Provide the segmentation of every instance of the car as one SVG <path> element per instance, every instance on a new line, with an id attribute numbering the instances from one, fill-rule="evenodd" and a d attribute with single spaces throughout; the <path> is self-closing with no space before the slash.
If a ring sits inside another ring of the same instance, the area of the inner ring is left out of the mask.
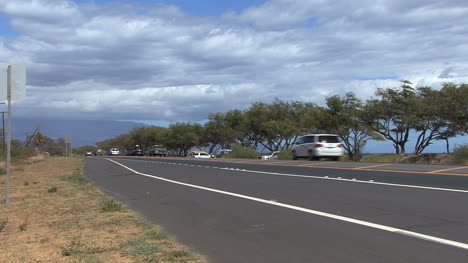
<path id="1" fill-rule="evenodd" d="M 111 148 L 108 153 L 108 155 L 116 156 L 120 155 L 120 150 L 117 148 Z"/>
<path id="2" fill-rule="evenodd" d="M 155 156 L 166 157 L 168 154 L 168 152 L 166 148 L 162 145 L 154 145 L 150 147 L 148 151 L 149 156 Z"/>
<path id="3" fill-rule="evenodd" d="M 275 151 L 273 152 L 268 155 L 264 155 L 259 157 L 259 159 L 266 160 L 273 159 L 277 159 L 278 157 L 279 151 Z"/>
<path id="4" fill-rule="evenodd" d="M 105 151 L 101 149 L 97 149 L 94 153 L 95 156 L 101 156 L 105 155 Z"/>
<path id="5" fill-rule="evenodd" d="M 295 142 L 292 148 L 292 157 L 295 161 L 299 157 L 306 157 L 310 160 L 315 160 L 319 158 L 325 157 L 330 158 L 334 160 L 339 160 L 340 157 L 343 156 L 343 145 L 340 143 L 339 136 L 334 134 L 309 134 L 301 137 Z"/>
<path id="6" fill-rule="evenodd" d="M 144 154 L 144 152 L 143 151 L 139 145 L 135 145 L 134 147 L 127 152 L 127 155 L 132 156 L 143 156 Z"/>
<path id="7" fill-rule="evenodd" d="M 86 151 L 85 156 L 92 156 L 93 155 L 92 151 Z"/>
<path id="8" fill-rule="evenodd" d="M 209 159 L 207 158 L 212 158 L 212 156 L 206 152 L 204 151 L 193 151 L 191 154 L 192 157 L 195 158 L 204 158 Z"/>

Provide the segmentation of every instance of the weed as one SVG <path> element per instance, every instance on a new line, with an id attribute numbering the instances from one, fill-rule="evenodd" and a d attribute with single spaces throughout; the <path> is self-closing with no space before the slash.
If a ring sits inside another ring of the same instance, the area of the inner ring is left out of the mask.
<path id="1" fill-rule="evenodd" d="M 80 174 L 80 173 L 75 172 L 71 175 L 68 175 L 64 176 L 64 180 L 80 185 L 85 185 L 89 183 L 89 180 L 85 177 Z"/>
<path id="2" fill-rule="evenodd" d="M 6 226 L 8 222 L 8 219 L 0 219 L 0 232 L 3 231 Z"/>
<path id="3" fill-rule="evenodd" d="M 28 180 L 27 182 L 26 180 L 23 184 L 24 186 L 28 186 L 29 184 Z"/>
<path id="4" fill-rule="evenodd" d="M 164 240 L 169 238 L 169 235 L 166 233 L 159 231 L 154 231 L 154 230 L 146 233 L 146 237 L 149 239 L 154 240 Z"/>
<path id="5" fill-rule="evenodd" d="M 20 224 L 18 228 L 19 231 L 21 232 L 26 231 L 27 227 L 27 223 L 25 222 L 24 222 Z"/>
<path id="6" fill-rule="evenodd" d="M 61 252 L 62 256 L 71 256 L 86 255 L 100 253 L 104 251 L 104 250 L 97 247 L 89 247 L 79 241 L 74 241 L 73 239 L 68 245 L 64 246 L 61 248 Z"/>
<path id="7" fill-rule="evenodd" d="M 466 145 L 456 147 L 450 156 L 450 162 L 453 164 L 457 164 L 464 165 L 468 164 L 468 144 L 464 144 Z"/>
<path id="8" fill-rule="evenodd" d="M 104 200 L 101 204 L 101 212 L 112 212 L 119 211 L 122 209 L 122 205 L 119 203 L 113 200 Z"/>
<path id="9" fill-rule="evenodd" d="M 160 249 L 158 246 L 149 244 L 147 243 L 145 238 L 139 237 L 130 240 L 126 242 L 123 246 L 125 249 L 123 253 L 128 256 L 145 255 L 149 255 L 159 251 Z"/>
<path id="10" fill-rule="evenodd" d="M 48 187 L 48 191 L 49 193 L 53 193 L 57 192 L 57 187 L 52 185 Z"/>
<path id="11" fill-rule="evenodd" d="M 163 257 L 166 260 L 172 262 L 176 260 L 179 260 L 185 258 L 190 257 L 193 255 L 189 252 L 184 250 L 173 250 L 175 251 L 171 251 L 164 254 Z"/>

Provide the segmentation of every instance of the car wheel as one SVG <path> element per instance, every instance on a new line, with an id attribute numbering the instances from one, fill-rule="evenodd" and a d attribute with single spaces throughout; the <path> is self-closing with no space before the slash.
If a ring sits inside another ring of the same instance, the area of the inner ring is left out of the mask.
<path id="1" fill-rule="evenodd" d="M 314 154 L 313 155 L 313 151 L 309 151 L 308 154 L 308 156 L 309 160 L 314 161 L 312 160 L 316 160 L 316 158 Z"/>
<path id="2" fill-rule="evenodd" d="M 295 151 L 292 151 L 292 158 L 293 160 L 297 160 L 297 156 Z"/>

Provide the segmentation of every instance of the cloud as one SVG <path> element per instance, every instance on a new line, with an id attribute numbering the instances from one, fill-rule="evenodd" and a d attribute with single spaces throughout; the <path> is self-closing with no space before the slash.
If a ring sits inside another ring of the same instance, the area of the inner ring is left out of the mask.
<path id="1" fill-rule="evenodd" d="M 420 85 L 437 86 L 446 81 L 468 82 L 468 63 L 463 56 L 468 50 L 468 6 L 462 1 L 408 1 L 394 0 L 378 1 L 272 0 L 239 12 L 230 11 L 218 16 L 195 16 L 176 6 L 133 2 L 97 3 L 84 3 L 62 0 L 28 0 L 14 1 L 0 0 L 0 14 L 6 16 L 18 36 L 0 37 L 0 60 L 26 63 L 28 68 L 28 100 L 15 104 L 18 116 L 81 119 L 139 119 L 163 121 L 197 121 L 205 119 L 210 112 L 243 109 L 256 101 L 270 102 L 276 97 L 286 100 L 303 100 L 322 104 L 326 96 L 353 91 L 363 98 L 371 97 L 378 86 L 397 85 L 399 79 L 407 79 Z"/>

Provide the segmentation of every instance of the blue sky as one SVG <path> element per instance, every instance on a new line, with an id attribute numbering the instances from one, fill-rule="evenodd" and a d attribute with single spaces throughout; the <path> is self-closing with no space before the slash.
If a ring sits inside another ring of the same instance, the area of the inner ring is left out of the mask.
<path id="1" fill-rule="evenodd" d="M 468 62 L 463 54 L 468 54 L 468 5 L 464 0 L 426 1 L 388 0 L 375 1 L 361 0 L 308 1 L 286 0 L 234 0 L 230 1 L 162 0 L 157 1 L 71 0 L 0 0 L 0 62 L 27 63 L 28 80 L 27 100 L 15 103 L 15 116 L 28 118 L 71 119 L 82 120 L 144 120 L 151 123 L 203 122 L 211 112 L 223 112 L 234 109 L 246 109 L 254 102 L 272 102 L 276 97 L 286 101 L 297 100 L 323 105 L 326 97 L 353 92 L 363 100 L 370 98 L 378 88 L 398 87 L 401 79 L 410 80 L 416 86 L 430 86 L 439 89 L 444 82 L 468 83 Z"/>
<path id="2" fill-rule="evenodd" d="M 227 11 L 231 11 L 240 12 L 246 8 L 262 4 L 267 0 L 136 0 L 132 1 L 126 0 L 128 1 L 120 1 L 121 2 L 136 2 L 146 4 L 163 4 L 177 6 L 187 12 L 192 14 L 201 15 L 219 15 Z M 119 1 L 111 0 L 79 0 L 76 2 L 91 3 L 114 3 Z"/>

